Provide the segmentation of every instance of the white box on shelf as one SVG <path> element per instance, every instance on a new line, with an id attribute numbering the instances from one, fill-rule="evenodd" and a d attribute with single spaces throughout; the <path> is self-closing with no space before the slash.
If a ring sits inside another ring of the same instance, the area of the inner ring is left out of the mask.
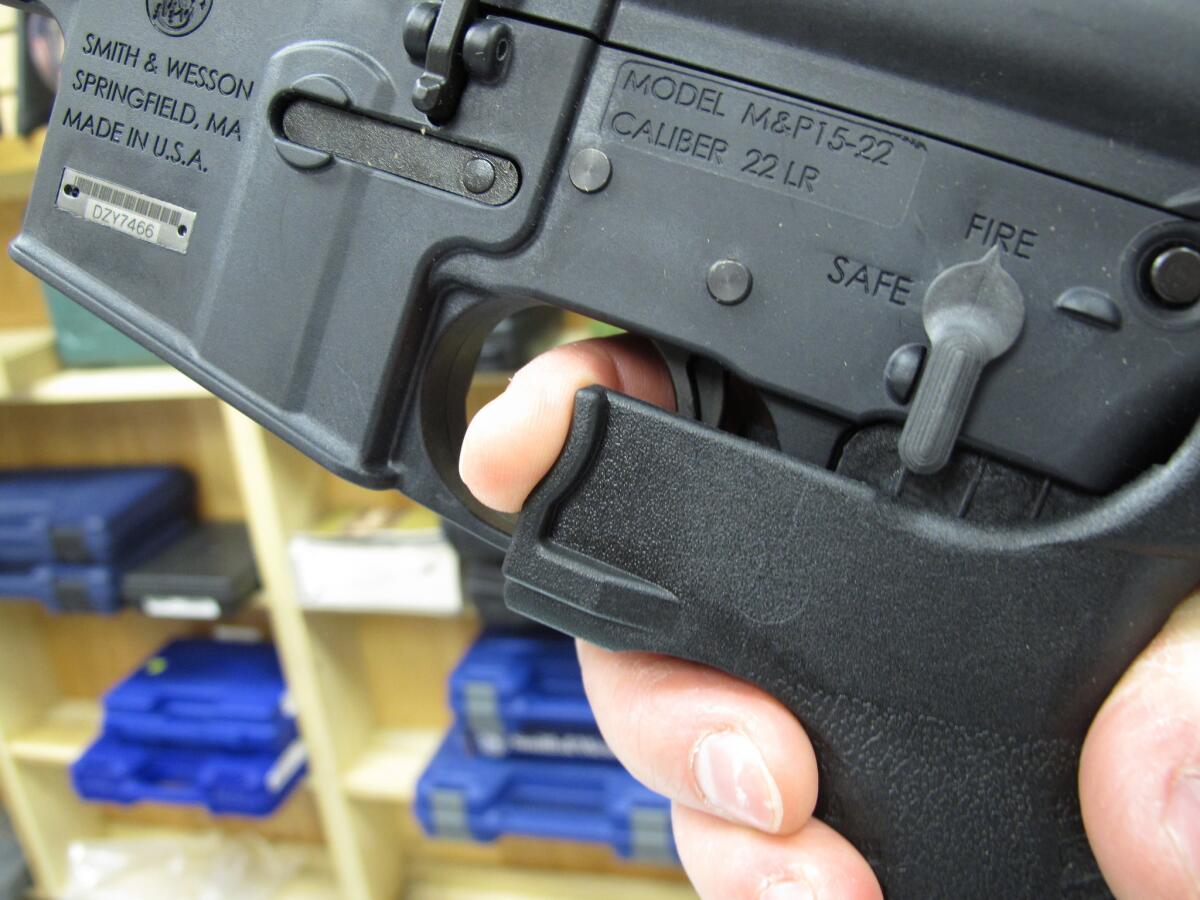
<path id="1" fill-rule="evenodd" d="M 398 511 L 376 510 L 338 515 L 291 539 L 290 548 L 299 605 L 310 610 L 337 612 L 382 612 L 437 616 L 456 616 L 463 610 L 458 554 L 443 537 L 436 517 L 422 509 Z"/>

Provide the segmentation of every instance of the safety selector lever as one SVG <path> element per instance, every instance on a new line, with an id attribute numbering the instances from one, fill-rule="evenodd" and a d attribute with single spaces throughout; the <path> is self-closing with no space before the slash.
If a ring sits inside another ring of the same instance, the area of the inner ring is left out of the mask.
<path id="1" fill-rule="evenodd" d="M 1023 295 L 1017 283 L 1001 266 L 998 248 L 994 248 L 979 261 L 958 264 L 942 272 L 930 285 L 923 301 L 923 321 L 932 348 L 912 406 L 899 440 L 899 453 L 905 468 L 917 474 L 934 474 L 947 465 L 984 367 L 1008 351 L 1016 341 L 1024 323 L 1025 309 Z"/>
<path id="2" fill-rule="evenodd" d="M 469 77 L 488 82 L 498 80 L 503 74 L 512 49 L 512 32 L 507 24 L 491 20 L 477 21 L 477 0 L 443 0 L 443 2 L 419 2 L 410 9 L 404 27 L 404 47 L 410 58 L 425 69 L 417 80 L 412 93 L 413 104 L 434 124 L 444 124 L 454 117 Z"/>

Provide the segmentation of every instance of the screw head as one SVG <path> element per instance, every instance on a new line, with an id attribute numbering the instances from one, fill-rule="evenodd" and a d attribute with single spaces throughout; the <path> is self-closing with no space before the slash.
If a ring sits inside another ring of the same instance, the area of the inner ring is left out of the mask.
<path id="1" fill-rule="evenodd" d="M 594 193 L 604 189 L 611 179 L 612 167 L 609 157 L 601 150 L 589 147 L 579 150 L 572 159 L 569 166 L 569 175 L 573 185 L 583 193 Z"/>
<path id="2" fill-rule="evenodd" d="M 1150 266 L 1149 275 L 1150 285 L 1157 300 L 1170 307 L 1179 308 L 1190 306 L 1200 301 L 1200 250 L 1186 245 L 1178 245 L 1163 250 L 1156 255 Z"/>
<path id="3" fill-rule="evenodd" d="M 708 290 L 713 299 L 724 305 L 735 305 L 746 299 L 750 294 L 753 282 L 751 273 L 745 265 L 735 260 L 723 259 L 712 264 L 708 270 L 706 280 Z"/>
<path id="4" fill-rule="evenodd" d="M 462 178 L 462 184 L 467 191 L 474 194 L 484 194 L 493 187 L 496 179 L 495 168 L 491 162 L 482 158 L 474 158 L 466 164 Z"/>

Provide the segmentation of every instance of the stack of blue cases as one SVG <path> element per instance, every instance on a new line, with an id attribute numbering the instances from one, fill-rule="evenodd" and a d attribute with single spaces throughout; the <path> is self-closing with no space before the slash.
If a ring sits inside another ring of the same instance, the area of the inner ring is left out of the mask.
<path id="1" fill-rule="evenodd" d="M 553 632 L 519 633 L 491 631 L 479 638 L 456 667 L 449 680 L 450 705 L 472 751 L 488 757 L 529 756 L 613 760 L 613 755 L 601 737 L 583 687 L 582 677 L 573 641 Z"/>
<path id="2" fill-rule="evenodd" d="M 573 642 L 553 633 L 512 633 L 492 631 L 481 636 L 457 666 L 450 680 L 450 698 L 456 722 L 417 785 L 415 810 L 425 832 L 433 836 L 490 842 L 506 834 L 610 844 L 620 857 L 650 862 L 675 862 L 676 856 L 671 830 L 669 801 L 643 787 L 617 763 L 603 742 L 586 699 Z"/>
<path id="3" fill-rule="evenodd" d="M 304 776 L 307 760 L 274 646 L 268 644 L 186 639 L 170 643 L 105 696 L 103 733 L 70 769 L 74 787 L 84 799 L 125 804 L 147 801 L 203 806 L 214 813 L 263 817 L 277 809 Z"/>
<path id="4" fill-rule="evenodd" d="M 112 612 L 121 606 L 121 578 L 125 571 L 162 551 L 193 527 L 195 492 L 193 480 L 184 470 L 173 467 L 113 467 L 109 468 L 46 469 L 0 472 L 0 597 L 40 600 L 50 610 Z"/>

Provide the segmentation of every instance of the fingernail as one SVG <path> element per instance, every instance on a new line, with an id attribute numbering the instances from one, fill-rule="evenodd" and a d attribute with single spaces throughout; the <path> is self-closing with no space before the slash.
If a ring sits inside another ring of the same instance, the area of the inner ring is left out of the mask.
<path id="1" fill-rule="evenodd" d="M 815 893 L 806 881 L 788 881 L 772 885 L 760 894 L 758 900 L 815 900 Z"/>
<path id="2" fill-rule="evenodd" d="M 1166 810 L 1166 826 L 1177 852 L 1191 877 L 1200 883 L 1200 771 L 1181 772 L 1176 778 L 1168 798 Z"/>
<path id="3" fill-rule="evenodd" d="M 759 750 L 749 738 L 738 732 L 725 731 L 708 734 L 697 744 L 692 756 L 693 774 L 701 794 L 717 813 L 731 820 L 771 832 L 778 831 L 782 815 L 780 792 Z"/>

